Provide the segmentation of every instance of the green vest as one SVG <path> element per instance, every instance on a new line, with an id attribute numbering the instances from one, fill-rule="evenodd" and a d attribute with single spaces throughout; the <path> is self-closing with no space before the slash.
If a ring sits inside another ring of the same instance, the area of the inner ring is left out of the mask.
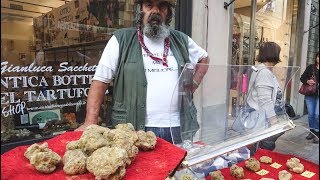
<path id="1" fill-rule="evenodd" d="M 114 34 L 119 44 L 119 60 L 118 67 L 113 84 L 113 98 L 111 119 L 113 127 L 114 126 L 121 123 L 132 123 L 136 130 L 145 130 L 146 100 L 147 86 L 148 84 L 146 79 L 141 46 L 138 39 L 136 28 L 129 28 L 125 29 L 121 29 L 114 32 Z M 170 30 L 170 48 L 178 64 L 178 72 L 180 74 L 185 64 L 189 62 L 188 41 L 188 36 L 176 30 Z M 181 131 L 187 133 L 186 136 L 193 136 L 195 132 L 199 129 L 199 125 L 197 121 L 196 114 L 197 114 L 196 109 L 193 103 L 187 103 L 185 95 L 179 96 L 179 101 L 182 103 L 180 115 Z"/>

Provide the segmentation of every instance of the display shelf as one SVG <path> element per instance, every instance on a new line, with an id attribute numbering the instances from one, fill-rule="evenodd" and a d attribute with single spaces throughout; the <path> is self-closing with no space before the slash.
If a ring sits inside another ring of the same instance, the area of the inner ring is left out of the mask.
<path id="1" fill-rule="evenodd" d="M 274 126 L 266 131 L 259 131 L 258 133 L 254 134 L 248 134 L 244 136 L 241 136 L 229 139 L 230 140 L 214 145 L 204 145 L 196 146 L 196 148 L 191 149 L 193 148 L 188 149 L 187 162 L 189 166 L 192 166 L 205 161 L 209 159 L 215 158 L 225 153 L 230 152 L 232 151 L 253 143 L 267 138 L 271 136 L 276 135 L 285 131 L 292 130 L 295 126 L 294 124 L 291 120 L 289 123 L 285 122 L 280 123 Z"/>
<path id="2" fill-rule="evenodd" d="M 130 165 L 126 167 L 125 175 L 122 179 L 165 179 L 171 171 L 172 172 L 186 155 L 186 151 L 173 145 L 165 140 L 158 138 L 157 143 L 154 149 L 147 151 L 139 151 Z M 53 173 L 47 174 L 39 173 L 36 169 L 31 166 L 29 162 L 23 154 L 27 151 L 28 146 L 21 146 L 6 153 L 1 156 L 1 171 L 1 177 L 4 179 L 68 179 L 76 177 L 74 176 L 68 175 L 64 172 L 62 164 L 58 166 Z M 62 158 L 66 151 L 66 147 L 69 142 L 78 140 L 82 135 L 83 132 L 77 131 L 73 132 L 67 132 L 45 141 L 50 149 L 58 154 Z M 86 172 L 82 174 L 77 174 L 77 178 L 84 179 L 95 179 L 95 176 L 91 172 Z"/>

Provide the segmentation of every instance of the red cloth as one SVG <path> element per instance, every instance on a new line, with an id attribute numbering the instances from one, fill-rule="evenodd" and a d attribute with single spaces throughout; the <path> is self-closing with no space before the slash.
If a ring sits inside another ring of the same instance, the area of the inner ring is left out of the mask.
<path id="1" fill-rule="evenodd" d="M 131 165 L 126 168 L 126 174 L 124 179 L 129 180 L 144 180 L 165 179 L 171 170 L 175 169 L 178 164 L 183 160 L 186 155 L 186 151 L 173 145 L 162 139 L 158 138 L 157 141 L 156 147 L 153 151 L 144 152 L 140 151 Z M 50 179 L 59 180 L 65 179 L 80 180 L 87 180 L 94 179 L 94 175 L 88 173 L 76 176 L 69 176 L 65 174 L 64 175 L 62 162 L 52 174 L 43 174 L 39 172 L 30 164 L 28 159 L 24 157 L 24 153 L 29 146 L 19 146 L 1 155 L 1 180 L 16 180 L 14 179 L 32 180 L 38 179 L 45 180 L 52 180 Z M 48 144 L 49 148 L 63 157 L 66 149 L 66 145 L 69 141 L 78 140 L 83 132 L 67 132 L 46 141 Z"/>
<path id="2" fill-rule="evenodd" d="M 282 154 L 275 152 L 267 150 L 261 149 L 259 149 L 253 157 L 259 160 L 261 156 L 268 156 L 272 158 L 273 163 L 277 163 L 283 165 L 278 169 L 274 168 L 269 165 L 271 164 L 266 164 L 260 163 L 260 170 L 263 169 L 269 171 L 269 173 L 263 176 L 259 175 L 254 172 L 246 170 L 245 165 L 245 161 L 243 161 L 237 164 L 239 166 L 245 169 L 245 175 L 243 179 L 247 179 L 258 180 L 262 178 L 269 178 L 278 179 L 278 175 L 279 171 L 284 170 L 286 170 L 291 173 L 293 177 L 292 180 L 318 180 L 319 178 L 319 165 L 313 163 L 309 161 L 297 157 L 304 166 L 304 171 L 309 171 L 317 174 L 310 178 L 307 178 L 299 174 L 292 172 L 286 167 L 286 163 L 288 159 L 295 157 L 296 156 Z M 230 168 L 225 168 L 220 170 L 224 177 L 229 180 L 238 180 L 230 175 Z M 206 180 L 210 180 L 210 176 L 209 175 L 206 179 Z"/>

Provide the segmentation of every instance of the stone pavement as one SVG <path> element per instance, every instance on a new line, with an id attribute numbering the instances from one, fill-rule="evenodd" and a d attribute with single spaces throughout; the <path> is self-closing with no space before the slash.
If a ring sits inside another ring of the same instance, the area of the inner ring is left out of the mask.
<path id="1" fill-rule="evenodd" d="M 319 164 L 319 144 L 314 144 L 311 140 L 307 140 L 305 137 L 309 134 L 308 125 L 308 117 L 309 116 L 305 115 L 293 121 L 296 126 L 295 128 L 289 131 L 288 131 L 279 138 L 276 142 L 276 149 L 273 151 L 279 152 L 283 154 L 289 154 L 308 160 L 317 164 Z"/>

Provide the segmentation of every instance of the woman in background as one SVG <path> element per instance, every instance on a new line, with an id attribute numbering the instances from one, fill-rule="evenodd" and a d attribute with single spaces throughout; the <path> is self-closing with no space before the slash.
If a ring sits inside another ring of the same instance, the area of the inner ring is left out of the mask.
<path id="1" fill-rule="evenodd" d="M 319 52 L 317 52 L 315 62 L 307 67 L 302 75 L 300 79 L 303 84 L 307 84 L 312 85 L 316 83 L 317 83 L 317 92 L 311 95 L 306 95 L 305 98 L 306 106 L 307 104 L 308 116 L 309 126 L 310 132 L 306 139 L 310 140 L 313 139 L 313 143 L 319 143 Z M 316 80 L 317 81 L 315 81 L 310 77 L 315 76 Z"/>
<path id="2" fill-rule="evenodd" d="M 251 92 L 248 96 L 247 101 L 248 105 L 252 108 L 257 111 L 264 108 L 266 115 L 266 121 L 269 127 L 272 125 L 277 123 L 278 121 L 276 116 L 282 115 L 286 115 L 285 108 L 285 104 L 283 100 L 283 92 L 279 85 L 278 81 L 272 71 L 272 68 L 281 61 L 280 56 L 281 47 L 277 43 L 273 42 L 265 42 L 260 45 L 259 53 L 257 59 L 259 63 L 256 67 L 258 71 L 254 71 L 250 77 L 249 88 Z M 254 154 L 258 147 L 259 148 L 270 150 L 275 150 L 275 141 L 284 133 L 281 133 L 265 139 L 254 145 L 254 149 L 251 149 L 251 154 Z"/>

